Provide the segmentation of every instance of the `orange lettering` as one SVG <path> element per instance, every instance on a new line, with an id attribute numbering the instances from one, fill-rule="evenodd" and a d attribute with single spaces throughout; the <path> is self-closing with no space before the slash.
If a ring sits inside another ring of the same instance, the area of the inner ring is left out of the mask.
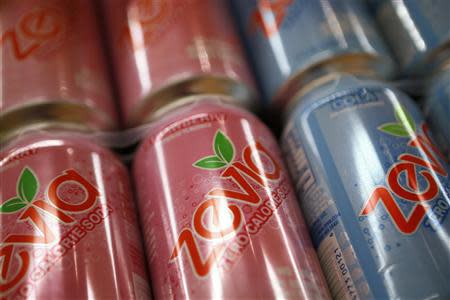
<path id="1" fill-rule="evenodd" d="M 15 56 L 18 60 L 22 60 L 29 56 L 32 52 L 39 48 L 40 44 L 38 43 L 33 43 L 26 47 L 21 48 L 17 39 L 16 33 L 13 31 L 6 31 L 0 40 L 0 44 L 6 43 L 7 40 L 10 40 L 13 52 Z"/>
<path id="2" fill-rule="evenodd" d="M 293 1 L 291 0 L 278 0 L 274 1 L 264 0 L 260 0 L 258 4 L 258 8 L 253 14 L 251 18 L 250 31 L 254 32 L 259 27 L 263 32 L 266 37 L 270 37 L 278 32 L 278 29 L 284 19 L 287 6 L 291 5 Z M 267 20 L 264 15 L 266 13 L 271 13 L 273 20 Z"/>
<path id="3" fill-rule="evenodd" d="M 208 275 L 212 267 L 219 261 L 222 251 L 224 247 L 222 244 L 213 246 L 213 251 L 209 254 L 205 260 L 203 260 L 199 251 L 199 248 L 196 242 L 192 233 L 190 229 L 184 229 L 180 234 L 178 240 L 170 258 L 170 260 L 176 259 L 179 255 L 183 247 L 186 246 L 187 251 L 193 267 L 197 274 L 202 277 Z"/>
<path id="4" fill-rule="evenodd" d="M 398 228 L 402 232 L 406 234 L 411 234 L 415 232 L 419 226 L 421 222 L 425 216 L 428 208 L 420 204 L 416 204 L 413 209 L 409 216 L 410 217 L 405 217 L 399 206 L 388 190 L 384 187 L 377 187 L 372 193 L 360 213 L 361 216 L 367 216 L 374 211 L 378 203 L 381 201 L 388 213 L 391 217 L 394 223 Z"/>
<path id="5" fill-rule="evenodd" d="M 423 201 L 428 201 L 433 199 L 439 193 L 439 189 L 435 180 L 430 172 L 424 170 L 419 172 L 426 180 L 428 184 L 428 186 L 426 190 L 422 192 L 419 189 L 417 181 L 416 172 L 416 168 L 414 164 L 405 162 L 400 162 L 395 165 L 389 172 L 387 176 L 389 186 L 394 193 L 405 200 L 418 202 Z M 402 172 L 406 172 L 408 184 L 414 191 L 410 191 L 404 188 L 399 182 L 399 177 Z"/>
<path id="6" fill-rule="evenodd" d="M 89 209 L 95 205 L 97 198 L 100 194 L 98 190 L 91 184 L 73 169 L 65 170 L 65 174 L 59 176 L 53 180 L 49 186 L 48 190 L 49 200 L 58 208 L 65 211 L 70 212 L 80 212 L 85 211 Z M 78 204 L 70 204 L 64 201 L 59 197 L 58 193 L 58 189 L 60 185 L 66 182 L 71 182 L 69 181 L 73 181 L 82 186 L 86 190 L 87 194 L 86 199 L 82 202 Z"/>
<path id="7" fill-rule="evenodd" d="M 203 222 L 203 218 L 205 213 L 208 208 L 212 208 L 213 218 L 215 225 L 220 226 L 220 216 L 224 213 L 228 213 L 218 199 L 210 199 L 205 201 L 199 206 L 194 215 L 194 228 L 197 233 L 204 238 L 209 239 L 223 239 L 228 235 L 235 232 L 241 224 L 242 220 L 242 214 L 240 210 L 236 205 L 230 204 L 225 205 L 231 212 L 233 216 L 233 220 L 232 225 L 224 229 L 217 231 L 212 231 L 206 228 Z"/>
<path id="8" fill-rule="evenodd" d="M 17 220 L 22 221 L 26 221 L 29 219 L 32 223 L 32 225 L 35 225 L 41 234 L 40 236 L 32 235 L 10 235 L 5 239 L 4 243 L 18 243 L 41 244 L 49 244 L 55 241 L 55 237 L 50 229 L 42 219 L 37 210 L 33 207 L 28 207 Z"/>
<path id="9" fill-rule="evenodd" d="M 4 282 L 8 276 L 12 257 L 13 257 L 14 247 L 13 245 L 7 245 L 0 249 L 0 257 L 4 257 L 4 261 L 3 261 L 1 273 L 0 273 L 2 280 L 0 284 L 0 293 L 4 293 L 13 288 L 22 280 L 27 273 L 30 261 L 29 254 L 24 250 L 16 254 L 15 256 L 19 261 L 20 266 L 19 266 L 16 274 L 11 276 L 12 278 L 8 282 Z"/>
<path id="10" fill-rule="evenodd" d="M 246 164 L 255 172 L 259 175 L 271 180 L 276 180 L 280 178 L 281 171 L 281 167 L 279 165 L 266 149 L 258 142 L 257 142 L 254 147 L 255 151 L 253 153 L 261 152 L 262 153 L 269 158 L 273 166 L 274 170 L 270 173 L 266 172 L 262 169 L 262 170 L 255 165 L 252 159 L 252 155 L 253 147 L 248 146 L 245 148 L 243 157 Z"/>
<path id="11" fill-rule="evenodd" d="M 237 170 L 234 166 L 230 166 L 222 173 L 222 177 L 226 178 L 231 177 L 239 186 L 245 193 L 238 192 L 231 190 L 222 189 L 222 188 L 218 189 L 214 189 L 209 192 L 208 195 L 213 196 L 218 196 L 236 200 L 240 201 L 254 205 L 258 204 L 260 201 L 260 197 L 253 188 L 243 177 Z"/>

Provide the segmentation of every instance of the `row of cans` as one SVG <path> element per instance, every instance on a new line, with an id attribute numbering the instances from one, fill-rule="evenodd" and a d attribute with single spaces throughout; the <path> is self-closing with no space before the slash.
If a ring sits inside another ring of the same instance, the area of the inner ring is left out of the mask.
<path id="1" fill-rule="evenodd" d="M 84 137 L 58 132 L 23 135 L 3 149 L 1 155 L 2 199 L 1 212 L 2 230 L 1 257 L 3 258 L 1 292 L 7 299 L 35 298 L 56 299 L 68 298 L 148 298 L 149 291 L 138 221 L 141 225 L 154 297 L 159 298 L 280 298 L 329 299 L 328 286 L 333 297 L 340 299 L 446 299 L 449 295 L 449 192 L 448 163 L 434 144 L 420 112 L 409 98 L 401 92 L 384 84 L 344 76 L 331 79 L 324 89 L 307 94 L 289 117 L 281 142 L 294 181 L 292 185 L 284 167 L 278 145 L 268 129 L 253 115 L 209 95 L 167 114 L 157 121 L 141 144 L 133 162 L 133 177 L 137 192 L 139 218 L 133 201 L 126 168 L 111 152 Z M 295 191 L 299 197 L 306 224 L 298 207 Z"/>
<path id="2" fill-rule="evenodd" d="M 180 5 L 173 1 L 130 0 L 93 2 L 84 0 L 70 1 L 2 1 L 1 19 L 2 25 L 1 45 L 3 52 L 2 70 L 4 90 L 1 111 L 2 137 L 17 128 L 47 123 L 52 119 L 78 129 L 110 130 L 120 128 L 119 123 L 131 127 L 150 121 L 177 99 L 196 94 L 220 94 L 234 97 L 236 103 L 252 110 L 257 108 L 255 85 L 226 1 L 215 0 L 209 1 L 189 0 Z M 410 1 L 380 0 L 365 1 L 254 0 L 250 1 L 233 1 L 233 11 L 243 34 L 265 98 L 281 107 L 303 86 L 311 79 L 333 70 L 390 79 L 400 73 L 406 76 L 428 75 L 442 66 L 448 58 L 450 37 L 449 4 L 447 0 L 414 0 Z M 121 118 L 118 118 L 105 59 L 104 47 L 109 51 L 120 104 Z M 399 73 L 388 49 L 393 50 L 401 68 Z M 378 30 L 375 18 L 390 43 L 388 47 Z"/>
<path id="3" fill-rule="evenodd" d="M 416 104 L 404 93 L 386 83 L 369 79 L 375 76 L 389 78 L 393 71 L 388 52 L 371 21 L 368 8 L 359 1 L 235 1 L 236 16 L 244 21 L 241 27 L 266 97 L 283 107 L 285 128 L 281 140 L 285 160 L 292 174 L 293 186 L 287 174 L 278 145 L 269 130 L 252 114 L 229 103 L 253 108 L 256 92 L 224 1 L 189 1 L 180 6 L 173 1 L 105 1 L 103 8 L 110 31 L 107 40 L 120 42 L 112 47 L 124 119 L 127 127 L 152 122 L 133 160 L 132 175 L 137 194 L 137 209 L 134 204 L 126 168 L 112 153 L 85 136 L 66 131 L 28 132 L 1 147 L 1 265 L 0 296 L 10 298 L 148 298 L 150 281 L 155 298 L 266 298 L 343 299 L 428 298 L 445 299 L 450 297 L 449 200 L 448 158 L 437 148 Z M 87 119 L 97 122 L 103 111 L 84 88 L 71 89 L 72 74 L 66 63 L 77 69 L 85 60 L 74 61 L 55 54 L 53 60 L 40 61 L 42 69 L 61 58 L 54 66 L 61 68 L 54 100 L 47 91 L 53 89 L 36 81 L 48 79 L 34 74 L 27 83 L 41 87 L 40 97 L 26 96 L 14 102 L 17 107 L 33 107 L 36 99 L 52 100 L 48 108 L 6 115 L 11 120 L 22 120 L 16 116 L 39 118 L 19 124 L 6 123 L 12 131 L 25 126 L 43 126 L 49 121 L 64 123 L 70 117 L 72 126 L 102 129 L 114 127 L 92 127 Z M 58 28 L 56 20 L 87 8 L 92 4 L 79 0 L 35 5 L 29 14 L 23 12 L 31 2 L 3 1 L 0 6 L 15 10 L 17 26 L 8 27 L 1 40 L 6 49 L 24 55 L 46 44 L 43 32 L 66 32 L 76 18 Z M 426 111 L 440 114 L 435 123 L 445 129 L 449 121 L 445 114 L 448 73 L 442 72 L 431 80 Z M 69 34 L 74 47 L 85 47 L 90 41 L 99 45 L 90 49 L 92 64 L 103 64 L 99 37 L 74 41 L 84 32 L 96 32 L 85 20 Z M 56 99 L 66 102 L 84 100 L 95 112 L 51 108 Z M 5 89 L 21 83 L 31 73 L 18 70 L 19 60 L 6 60 L 16 78 Z M 36 43 L 21 51 L 16 38 L 28 38 L 31 31 Z M 98 76 L 88 77 L 82 82 L 96 88 Z M 439 140 L 446 141 L 446 131 L 440 131 Z M 71 50 L 74 56 L 86 50 Z M 17 112 L 13 105 L 5 112 Z M 23 93 L 18 87 L 13 97 Z M 50 8 L 59 13 L 47 15 Z M 303 44 L 295 44 L 301 35 Z M 145 252 L 140 243 L 143 234 Z M 93 7 L 89 12 L 95 22 Z"/>

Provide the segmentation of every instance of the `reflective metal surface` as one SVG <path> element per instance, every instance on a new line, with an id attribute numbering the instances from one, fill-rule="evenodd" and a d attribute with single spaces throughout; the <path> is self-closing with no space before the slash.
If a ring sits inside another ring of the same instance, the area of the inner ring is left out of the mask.
<path id="1" fill-rule="evenodd" d="M 392 77 L 393 67 L 388 51 L 375 27 L 368 9 L 363 1 L 357 0 L 336 1 L 332 0 L 278 0 L 274 1 L 264 0 L 233 0 L 236 16 L 243 32 L 258 75 L 262 83 L 262 88 L 269 101 L 284 101 L 286 97 L 286 92 L 292 89 L 290 85 L 302 79 L 304 75 L 319 68 L 332 66 L 336 69 L 351 73 L 356 66 L 359 71 L 363 68 L 368 73 L 376 73 L 379 77 Z"/>
<path id="2" fill-rule="evenodd" d="M 151 278 L 156 298 L 207 299 L 329 299 L 328 291 L 289 180 L 282 163 L 276 141 L 266 127 L 251 114 L 237 108 L 218 102 L 219 98 L 204 96 L 194 102 L 169 113 L 158 121 L 142 143 L 134 160 L 133 173 L 136 186 Z"/>
<path id="3" fill-rule="evenodd" d="M 150 297 L 136 213 L 126 168 L 111 152 L 86 140 L 66 134 L 36 133 L 32 135 L 25 135 L 11 143 L 0 153 L 0 180 L 1 184 L 0 217 L 0 298 L 6 299 L 145 299 Z"/>
<path id="4" fill-rule="evenodd" d="M 197 94 L 221 94 L 234 96 L 237 103 L 249 107 L 254 105 L 255 95 L 252 78 L 234 25 L 228 11 L 227 1 L 219 0 L 188 0 L 180 1 L 170 0 L 160 1 L 138 0 L 103 0 L 103 7 L 107 21 L 109 38 L 115 69 L 115 73 L 119 87 L 124 120 L 129 127 L 143 123 L 160 107 L 181 98 Z"/>
<path id="5" fill-rule="evenodd" d="M 411 75 L 424 74 L 430 70 L 430 66 L 434 65 L 439 62 L 442 58 L 448 58 L 450 51 L 450 1 L 446 0 L 373 0 L 373 5 L 379 25 L 383 30 L 390 43 L 390 45 L 402 66 L 404 73 Z"/>
<path id="6" fill-rule="evenodd" d="M 450 227 L 450 184 L 448 163 L 435 145 L 421 112 L 408 96 L 386 84 L 347 76 L 341 76 L 321 85 L 304 96 L 290 115 L 283 135 L 282 142 L 301 204 L 333 296 L 337 298 L 345 297 L 367 299 L 448 299 L 450 295 Z"/>
<path id="7" fill-rule="evenodd" d="M 52 122 L 62 124 L 69 124 L 73 127 L 80 124 L 91 129 L 114 129 L 117 125 L 116 112 L 110 89 L 108 76 L 96 18 L 92 1 L 88 0 L 45 0 L 13 1 L 0 1 L 0 118 L 1 136 L 7 135 L 12 130 L 27 126 Z"/>

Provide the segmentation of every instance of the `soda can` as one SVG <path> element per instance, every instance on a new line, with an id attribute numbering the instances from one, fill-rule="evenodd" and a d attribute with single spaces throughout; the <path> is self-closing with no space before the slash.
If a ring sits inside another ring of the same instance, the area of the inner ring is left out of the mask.
<path id="1" fill-rule="evenodd" d="M 140 146 L 134 160 L 133 172 L 137 191 L 149 267 L 155 298 L 232 299 L 329 299 L 329 293 L 287 174 L 282 163 L 277 143 L 268 129 L 254 116 L 242 109 L 219 102 L 221 97 L 197 96 L 190 99 L 194 101 L 167 114 L 157 121 Z"/>
<path id="2" fill-rule="evenodd" d="M 103 9 L 107 21 L 110 44 L 115 68 L 115 74 L 118 82 L 124 119 L 127 126 L 133 126 L 152 120 L 156 113 L 168 105 L 175 105 L 175 101 L 195 94 L 221 94 L 234 96 L 236 103 L 249 108 L 254 108 L 254 83 L 246 61 L 242 47 L 227 6 L 227 1 L 219 0 L 188 0 L 184 1 L 168 0 L 163 1 L 141 0 L 121 0 L 113 1 L 103 0 Z"/>
<path id="3" fill-rule="evenodd" d="M 435 75 L 430 78 L 430 83 L 428 87 L 423 104 L 424 108 L 424 113 L 432 129 L 437 142 L 441 148 L 445 156 L 450 160 L 450 59 Z"/>
<path id="4" fill-rule="evenodd" d="M 404 75 L 422 75 L 429 71 L 431 66 L 435 65 L 441 61 L 442 57 L 448 57 L 450 52 L 450 2 L 447 0 L 410 0 L 406 1 L 390 0 L 371 0 L 379 24 L 400 64 Z"/>
<path id="5" fill-rule="evenodd" d="M 307 223 L 333 297 L 340 299 L 448 299 L 450 295 L 450 221 L 448 215 L 450 200 L 449 166 L 435 145 L 420 110 L 408 96 L 384 83 L 367 79 L 336 75 L 330 75 L 329 80 L 299 97 L 297 105 L 288 118 L 282 139 L 282 144 Z"/>
<path id="6" fill-rule="evenodd" d="M 393 67 L 389 53 L 382 39 L 376 30 L 373 21 L 365 3 L 359 0 L 342 1 L 326 0 L 248 0 L 244 1 L 233 0 L 234 9 L 255 65 L 264 92 L 269 101 L 284 102 L 296 93 L 299 87 L 304 85 L 305 78 L 318 76 L 310 73 L 324 73 L 319 70 L 330 68 L 356 74 L 377 74 L 383 77 L 392 77 Z"/>
<path id="7" fill-rule="evenodd" d="M 95 15 L 91 0 L 31 0 L 27 1 L 0 1 L 0 49 L 2 56 L 0 63 L 0 72 L 2 79 L 0 85 L 1 94 L 0 111 L 0 138 L 7 136 L 11 131 L 38 125 L 42 128 L 55 123 L 82 129 L 114 129 L 117 125 L 116 112 L 109 85 L 109 81 Z"/>
<path id="8" fill-rule="evenodd" d="M 126 167 L 108 150 L 86 139 L 66 133 L 33 132 L 12 141 L 0 151 L 1 198 L 0 203 L 0 258 L 3 262 L 0 266 L 0 299 L 148 299 L 150 295 L 140 234 Z"/>

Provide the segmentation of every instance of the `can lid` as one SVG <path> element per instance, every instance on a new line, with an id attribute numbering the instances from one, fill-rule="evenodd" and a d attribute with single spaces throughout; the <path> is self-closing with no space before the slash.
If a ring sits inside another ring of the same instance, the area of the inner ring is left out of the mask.
<path id="1" fill-rule="evenodd" d="M 88 132 L 103 130 L 111 130 L 116 129 L 116 124 L 104 114 L 91 108 L 86 105 L 64 101 L 35 101 L 27 105 L 4 111 L 0 114 L 0 144 L 4 143 L 18 135 L 31 130 L 35 130 L 56 128 L 69 131 Z"/>
<path id="2" fill-rule="evenodd" d="M 136 107 L 132 116 L 126 120 L 127 127 L 134 127 L 144 123 L 150 122 L 179 106 L 183 105 L 192 100 L 196 96 L 211 95 L 222 96 L 230 102 L 236 105 L 253 111 L 257 110 L 256 92 L 243 83 L 227 77 L 213 76 L 197 76 L 179 81 L 150 94 L 146 98 L 141 101 L 140 105 Z"/>
<path id="3" fill-rule="evenodd" d="M 315 78 L 309 82 L 304 88 L 299 90 L 292 98 L 292 99 L 285 108 L 282 115 L 282 118 L 284 122 L 288 121 L 291 115 L 295 110 L 296 107 L 306 99 L 311 99 L 308 95 L 314 94 L 313 100 L 320 100 L 333 94 L 336 92 L 342 92 L 341 88 L 347 89 L 352 86 L 359 86 L 363 84 L 366 86 L 381 85 L 392 86 L 386 82 L 372 76 L 368 76 L 367 74 L 352 74 L 344 72 L 336 72 L 330 72 L 320 77 Z"/>
<path id="4" fill-rule="evenodd" d="M 330 80 L 330 76 L 334 78 L 343 74 L 358 76 L 375 79 L 393 78 L 394 70 L 392 61 L 386 61 L 382 58 L 370 54 L 362 53 L 353 53 L 351 54 L 346 54 L 331 58 L 320 62 L 296 73 L 296 74 L 286 81 L 285 85 L 281 88 L 275 97 L 274 102 L 276 109 L 282 111 L 289 111 L 293 105 L 291 102 L 295 102 L 304 94 L 319 85 L 324 81 Z M 384 76 L 381 74 L 391 74 Z"/>

